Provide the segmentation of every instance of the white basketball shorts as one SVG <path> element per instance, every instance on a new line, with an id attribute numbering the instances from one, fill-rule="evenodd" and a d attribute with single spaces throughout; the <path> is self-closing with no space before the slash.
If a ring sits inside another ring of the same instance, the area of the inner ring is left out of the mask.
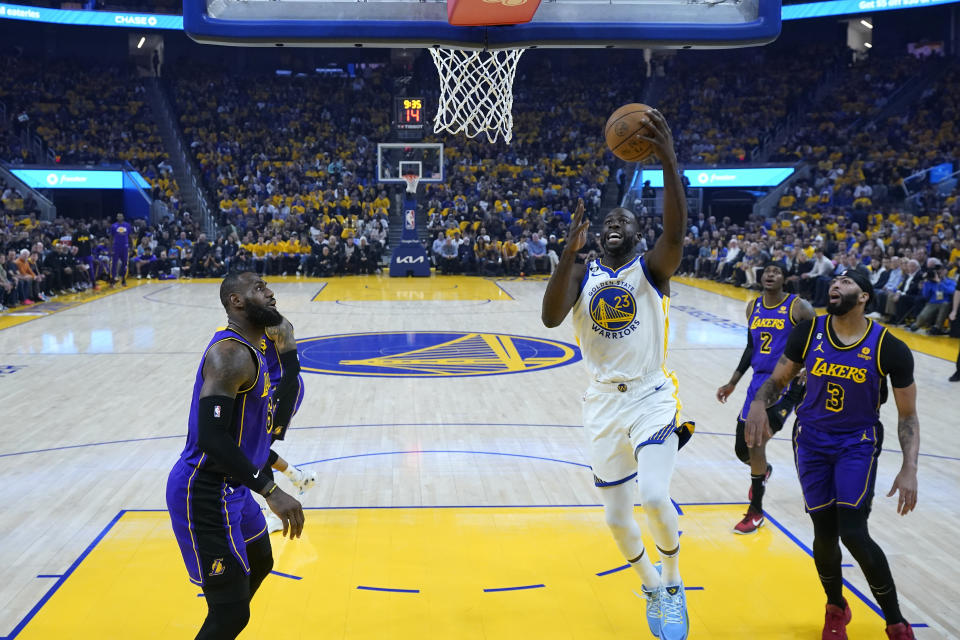
<path id="1" fill-rule="evenodd" d="M 583 399 L 583 422 L 589 437 L 590 462 L 597 486 L 613 486 L 630 480 L 637 475 L 636 452 L 643 446 L 663 443 L 670 435 L 679 429 L 679 413 L 678 384 L 674 374 L 657 371 L 642 378 L 616 383 L 592 382 Z"/>

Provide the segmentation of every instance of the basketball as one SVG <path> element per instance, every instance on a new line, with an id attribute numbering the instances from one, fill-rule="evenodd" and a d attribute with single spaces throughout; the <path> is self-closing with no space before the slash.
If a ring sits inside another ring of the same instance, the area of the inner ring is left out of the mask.
<path id="1" fill-rule="evenodd" d="M 644 114 L 653 108 L 641 103 L 632 103 L 620 107 L 614 111 L 608 119 L 604 128 L 606 142 L 611 151 L 619 158 L 627 162 L 641 162 L 652 154 L 653 148 L 649 142 L 636 137 L 637 134 L 645 135 L 644 130 L 646 126 L 643 121 Z"/>

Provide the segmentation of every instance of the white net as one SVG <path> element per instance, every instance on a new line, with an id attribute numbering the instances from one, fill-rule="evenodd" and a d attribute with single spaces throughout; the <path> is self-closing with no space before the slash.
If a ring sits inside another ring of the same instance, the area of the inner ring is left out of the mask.
<path id="1" fill-rule="evenodd" d="M 407 182 L 406 191 L 409 193 L 416 193 L 417 187 L 421 177 L 414 174 L 406 174 L 401 177 Z"/>
<path id="2" fill-rule="evenodd" d="M 493 50 L 488 51 L 431 48 L 430 51 L 440 76 L 441 90 L 434 130 L 438 133 L 444 131 L 454 134 L 461 132 L 472 138 L 483 133 L 492 144 L 500 137 L 507 143 L 511 142 L 513 121 L 512 113 L 513 97 L 512 87 L 518 61 L 524 49 Z"/>

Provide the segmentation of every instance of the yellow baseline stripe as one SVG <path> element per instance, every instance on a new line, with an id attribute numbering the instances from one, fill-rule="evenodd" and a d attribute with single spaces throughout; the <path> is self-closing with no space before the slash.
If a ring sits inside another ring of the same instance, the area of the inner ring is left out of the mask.
<path id="1" fill-rule="evenodd" d="M 83 305 L 146 283 L 146 281 L 133 281 L 125 287 L 115 288 L 103 285 L 99 291 L 62 295 L 53 300 L 29 306 L 18 307 L 14 310 L 0 314 L 0 330 L 5 329 Z"/>

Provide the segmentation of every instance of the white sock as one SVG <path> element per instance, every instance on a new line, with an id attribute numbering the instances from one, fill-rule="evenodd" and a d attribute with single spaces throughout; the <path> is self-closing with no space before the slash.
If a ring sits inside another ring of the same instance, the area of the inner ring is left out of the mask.
<path id="1" fill-rule="evenodd" d="M 663 572 L 662 576 L 663 584 L 669 587 L 680 585 L 682 581 L 679 569 L 679 544 L 674 549 L 674 551 L 671 555 L 667 555 L 664 551 L 659 549 Z"/>
<path id="2" fill-rule="evenodd" d="M 661 577 L 649 559 L 649 554 L 644 553 L 640 558 L 629 562 L 632 567 L 641 578 L 643 587 L 648 591 L 655 591 L 659 586 L 661 582 Z"/>
<path id="3" fill-rule="evenodd" d="M 663 444 L 653 444 L 642 447 L 638 454 L 638 486 L 641 504 L 646 514 L 651 535 L 661 555 L 662 567 L 662 583 L 667 586 L 678 586 L 681 582 L 679 567 L 679 529 L 678 514 L 669 496 L 669 486 L 677 453 L 677 437 L 674 433 Z M 670 557 L 663 552 L 676 550 Z"/>
<path id="4" fill-rule="evenodd" d="M 636 486 L 632 480 L 622 484 L 598 489 L 604 508 L 605 520 L 618 547 L 640 578 L 643 586 L 650 590 L 656 589 L 660 584 L 660 576 L 654 568 L 644 547 L 639 526 L 634 515 L 634 503 L 636 495 Z"/>

